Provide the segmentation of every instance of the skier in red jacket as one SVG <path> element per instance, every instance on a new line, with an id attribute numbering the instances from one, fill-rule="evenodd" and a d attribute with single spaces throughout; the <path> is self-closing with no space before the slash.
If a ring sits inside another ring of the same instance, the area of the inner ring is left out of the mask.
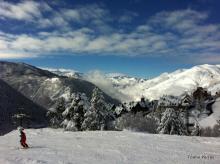
<path id="1" fill-rule="evenodd" d="M 29 147 L 26 142 L 26 136 L 24 132 L 23 133 L 24 128 L 20 127 L 19 129 L 20 133 L 20 143 L 22 147 L 23 145 L 23 148 L 28 148 Z"/>

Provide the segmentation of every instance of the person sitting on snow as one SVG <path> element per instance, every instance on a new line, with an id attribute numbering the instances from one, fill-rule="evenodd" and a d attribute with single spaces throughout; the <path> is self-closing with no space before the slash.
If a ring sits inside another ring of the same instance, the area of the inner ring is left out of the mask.
<path id="1" fill-rule="evenodd" d="M 23 130 L 25 129 L 21 127 L 19 127 L 20 135 L 20 143 L 22 147 L 23 145 L 23 148 L 28 148 L 29 147 L 26 142 L 26 136 Z"/>

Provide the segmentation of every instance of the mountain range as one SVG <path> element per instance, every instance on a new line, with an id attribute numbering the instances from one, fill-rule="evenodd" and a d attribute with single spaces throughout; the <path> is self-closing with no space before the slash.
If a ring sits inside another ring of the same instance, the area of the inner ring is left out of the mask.
<path id="1" fill-rule="evenodd" d="M 155 99 L 159 99 L 162 95 L 171 95 L 178 96 L 185 93 L 185 92 L 190 93 L 194 91 L 197 87 L 201 87 L 206 88 L 213 94 L 220 91 L 220 65 L 211 65 L 206 64 L 195 66 L 189 69 L 180 69 L 170 73 L 164 73 L 155 78 L 149 79 L 140 78 L 132 77 L 122 74 L 118 73 L 105 74 L 99 71 L 94 71 L 87 74 L 83 74 L 76 71 L 70 71 L 63 69 L 58 69 L 52 70 L 52 72 L 60 75 L 82 79 L 89 81 L 98 86 L 107 93 L 111 96 L 116 98 L 122 101 L 126 101 L 139 100 L 143 96 L 151 100 Z"/>
<path id="2" fill-rule="evenodd" d="M 150 79 L 137 78 L 118 73 L 105 74 L 99 71 L 95 71 L 84 74 L 73 70 L 59 69 L 39 68 L 23 63 L 2 62 L 0 64 L 0 133 L 2 134 L 7 132 L 14 128 L 12 116 L 21 112 L 22 112 L 30 116 L 32 120 L 29 125 L 30 127 L 47 126 L 47 121 L 45 117 L 47 111 L 54 107 L 58 99 L 62 97 L 66 100 L 70 100 L 72 94 L 78 92 L 85 93 L 90 100 L 92 94 L 92 90 L 97 86 L 104 92 L 104 96 L 106 101 L 117 105 L 121 102 L 139 100 L 143 96 L 151 100 L 159 98 L 164 95 L 171 95 L 178 96 L 186 92 L 190 93 L 194 91 L 197 87 L 201 87 L 205 88 L 213 94 L 220 91 L 220 65 L 201 65 L 193 67 L 189 69 L 181 69 L 171 73 L 164 73 L 157 77 Z"/>

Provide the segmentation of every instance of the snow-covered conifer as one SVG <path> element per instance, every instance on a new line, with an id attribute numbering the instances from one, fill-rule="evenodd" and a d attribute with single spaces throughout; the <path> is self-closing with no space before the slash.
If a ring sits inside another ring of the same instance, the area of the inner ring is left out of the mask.
<path id="1" fill-rule="evenodd" d="M 158 128 L 158 132 L 162 134 L 168 134 L 187 135 L 187 131 L 186 127 L 183 122 L 183 121 L 179 115 L 179 112 L 176 111 L 172 108 L 167 108 L 163 114 L 162 117 L 161 121 Z"/>
<path id="2" fill-rule="evenodd" d="M 94 88 L 92 95 L 91 102 L 90 100 L 91 105 L 89 109 L 85 114 L 85 118 L 83 122 L 82 127 L 85 130 L 102 130 L 106 129 L 108 122 L 111 117 L 109 114 L 108 106 L 105 101 L 104 98 L 103 94 L 98 88 Z"/>
<path id="3" fill-rule="evenodd" d="M 63 122 L 63 118 L 62 114 L 65 110 L 65 102 L 64 98 L 60 98 L 60 100 L 59 98 L 54 106 L 54 108 L 51 108 L 49 112 L 47 112 L 47 116 L 49 120 L 50 126 L 54 128 L 59 128 L 61 125 L 62 120 Z"/>
<path id="4" fill-rule="evenodd" d="M 149 114 L 145 116 L 144 117 L 144 112 L 139 112 L 135 114 L 130 112 L 130 113 L 123 114 L 121 117 L 117 118 L 116 122 L 115 123 L 115 129 L 119 130 L 128 129 L 134 131 L 144 131 L 150 133 L 157 133 L 158 121 L 155 117 Z"/>
<path id="5" fill-rule="evenodd" d="M 89 106 L 89 102 L 85 94 L 83 93 L 77 93 L 72 95 L 72 102 L 70 106 L 66 108 L 66 109 L 63 113 L 63 117 L 65 118 L 62 124 L 66 130 L 78 131 L 81 130 L 81 126 L 84 120 L 84 115 L 87 110 L 88 110 Z"/>
<path id="6" fill-rule="evenodd" d="M 200 133 L 200 128 L 198 123 L 195 123 L 193 131 L 191 133 L 192 136 L 198 136 Z"/>

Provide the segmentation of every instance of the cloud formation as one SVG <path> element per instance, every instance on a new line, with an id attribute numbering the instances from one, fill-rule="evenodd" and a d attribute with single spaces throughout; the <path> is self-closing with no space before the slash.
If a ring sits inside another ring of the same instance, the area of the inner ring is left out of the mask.
<path id="1" fill-rule="evenodd" d="M 132 100 L 132 98 L 126 95 L 125 95 L 117 90 L 118 89 L 114 88 L 112 82 L 108 79 L 107 79 L 105 74 L 102 72 L 98 70 L 93 70 L 95 71 L 91 71 L 86 74 L 84 78 L 85 78 L 85 80 L 89 81 L 97 86 L 104 91 L 104 92 L 112 97 L 113 97 L 123 102 L 126 101 Z"/>
<path id="2" fill-rule="evenodd" d="M 219 55 L 220 47 L 220 24 L 207 24 L 206 20 L 210 17 L 208 12 L 200 12 L 190 9 L 174 11 L 166 11 L 160 12 L 146 19 L 146 23 L 138 25 L 131 30 L 123 29 L 118 29 L 115 23 L 122 24 L 132 22 L 132 18 L 138 17 L 138 14 L 131 12 L 127 12 L 118 19 L 106 7 L 95 4 L 82 6 L 77 6 L 74 8 L 56 8 L 56 11 L 51 5 L 41 1 L 22 1 L 19 3 L 11 3 L 3 1 L 0 4 L 0 23 L 4 23 L 6 27 L 8 22 L 19 21 L 17 28 L 27 29 L 25 31 L 13 34 L 0 28 L 0 53 L 8 52 L 8 58 L 17 58 L 15 54 L 30 54 L 23 57 L 52 55 L 61 53 L 74 54 L 74 55 L 81 54 L 116 55 L 133 56 L 161 56 L 195 58 L 201 57 L 208 61 Z"/>
<path id="3" fill-rule="evenodd" d="M 11 53 L 0 53 L 0 59 L 11 59 L 18 58 L 16 59 L 21 58 L 28 58 L 31 56 L 29 54 L 25 54 Z M 32 54 L 31 57 L 36 57 L 36 56 Z"/>
<path id="4" fill-rule="evenodd" d="M 0 4 L 0 16 L 3 18 L 7 18 L 21 20 L 25 20 L 30 21 L 30 20 L 35 18 L 40 17 L 42 16 L 40 12 L 39 13 L 40 8 L 40 4 L 36 2 L 32 1 L 23 1 L 22 3 L 14 4 L 5 1 L 1 1 Z"/>

